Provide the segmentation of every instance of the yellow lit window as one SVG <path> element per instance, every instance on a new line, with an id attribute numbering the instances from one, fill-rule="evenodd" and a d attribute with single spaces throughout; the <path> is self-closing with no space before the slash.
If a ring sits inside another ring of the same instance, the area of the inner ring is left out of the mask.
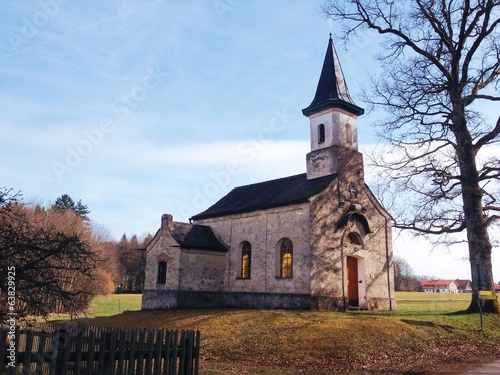
<path id="1" fill-rule="evenodd" d="M 293 278 L 293 245 L 291 240 L 286 239 L 281 243 L 280 250 L 280 278 Z"/>
<path id="2" fill-rule="evenodd" d="M 251 247 L 250 243 L 245 241 L 242 245 L 241 267 L 241 277 L 242 279 L 246 279 L 250 278 L 251 274 Z"/>

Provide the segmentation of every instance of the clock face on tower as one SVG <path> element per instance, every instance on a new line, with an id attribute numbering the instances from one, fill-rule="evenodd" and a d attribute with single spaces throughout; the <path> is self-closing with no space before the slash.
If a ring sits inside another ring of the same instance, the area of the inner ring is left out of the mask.
<path id="1" fill-rule="evenodd" d="M 356 198 L 358 193 L 354 184 L 349 182 L 348 184 L 347 182 L 347 191 L 348 191 L 351 198 Z"/>

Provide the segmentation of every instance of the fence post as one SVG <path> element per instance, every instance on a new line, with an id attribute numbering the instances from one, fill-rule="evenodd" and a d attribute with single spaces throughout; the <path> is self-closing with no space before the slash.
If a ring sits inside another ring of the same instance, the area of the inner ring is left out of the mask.
<path id="1" fill-rule="evenodd" d="M 172 347 L 172 360 L 170 363 L 170 370 L 169 375 L 175 375 L 177 374 L 177 370 L 178 348 L 178 341 L 179 331 L 175 330 L 173 338 Z"/>
<path id="2" fill-rule="evenodd" d="M 2 365 L 4 366 L 6 365 L 5 361 L 7 354 L 7 334 L 8 330 L 6 329 L 0 329 L 0 354 L 2 358 Z"/>
<path id="3" fill-rule="evenodd" d="M 69 364 L 69 338 L 67 334 L 67 330 L 64 328 L 57 330 L 57 343 L 55 347 L 57 351 L 55 357 L 56 370 L 55 374 L 59 375 L 67 373 L 67 368 Z"/>
<path id="4" fill-rule="evenodd" d="M 153 374 L 158 375 L 159 375 L 161 370 L 162 356 L 163 349 L 164 331 L 163 329 L 159 329 L 156 331 L 155 350 L 156 350 L 154 360 L 154 369 Z M 165 363 L 168 363 L 168 358 L 165 358 Z"/>
<path id="5" fill-rule="evenodd" d="M 195 358 L 194 375 L 198 375 L 199 369 L 199 365 L 200 345 L 201 339 L 200 335 L 201 335 L 199 330 L 197 330 L 196 333 L 196 341 L 195 354 L 194 352 Z"/>
<path id="6" fill-rule="evenodd" d="M 58 373 L 56 368 L 57 364 L 57 358 L 59 347 L 59 330 L 58 332 L 57 330 L 52 333 L 51 338 L 52 336 L 52 342 L 51 344 L 52 350 L 50 358 L 50 364 L 49 375 L 55 375 Z"/>
<path id="7" fill-rule="evenodd" d="M 88 348 L 87 355 L 86 370 L 85 375 L 91 375 L 93 372 L 94 357 L 95 349 L 95 331 L 93 330 L 88 330 L 89 337 L 88 338 Z"/>

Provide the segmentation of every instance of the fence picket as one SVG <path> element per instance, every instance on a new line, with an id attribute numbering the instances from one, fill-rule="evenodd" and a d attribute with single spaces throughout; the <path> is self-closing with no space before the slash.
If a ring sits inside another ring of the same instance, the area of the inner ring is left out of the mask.
<path id="1" fill-rule="evenodd" d="M 74 366 L 73 368 L 74 374 L 80 374 L 81 370 L 82 357 L 83 345 L 83 337 L 84 333 L 82 329 L 77 333 L 76 348 L 75 346 L 76 353 L 76 357 L 74 362 Z"/>
<path id="2" fill-rule="evenodd" d="M 163 330 L 159 330 L 157 331 L 156 332 L 155 345 L 156 353 L 155 351 L 154 362 L 153 375 L 160 375 L 161 364 L 163 345 L 163 335 L 164 331 Z"/>
<path id="3" fill-rule="evenodd" d="M 0 331 L 0 355 L 3 359 L 7 357 L 8 356 L 7 349 L 7 342 L 8 330 L 6 329 Z M 5 360 L 4 360 L 3 364 L 4 366 L 6 365 Z"/>
<path id="4" fill-rule="evenodd" d="M 66 329 L 62 329 L 60 333 L 60 340 L 62 337 L 62 341 L 60 341 L 60 345 L 58 354 L 58 358 L 60 355 L 62 359 L 61 370 L 57 375 L 67 375 L 68 373 L 69 362 L 69 358 L 71 350 L 71 337 Z"/>
<path id="5" fill-rule="evenodd" d="M 26 334 L 25 351 L 23 365 L 23 373 L 29 374 L 28 373 L 30 372 L 25 369 L 27 368 L 29 369 L 31 365 L 31 357 L 32 353 L 31 349 L 33 345 L 34 332 L 32 331 L 27 331 Z"/>
<path id="6" fill-rule="evenodd" d="M 178 336 L 179 332 L 176 330 L 173 337 L 172 348 L 172 361 L 171 359 L 169 370 L 170 370 L 169 375 L 177 375 L 177 363 L 176 359 L 178 355 Z"/>
<path id="7" fill-rule="evenodd" d="M 145 374 L 151 374 L 152 370 L 153 347 L 154 343 L 154 335 L 152 330 L 147 330 L 147 339 L 146 352 L 147 354 L 145 364 Z"/>
<path id="8" fill-rule="evenodd" d="M 44 330 L 39 335 L 38 354 L 36 360 L 36 369 L 35 371 L 36 375 L 40 375 L 42 374 L 43 366 L 45 360 L 44 356 L 45 350 L 45 346 L 47 334 Z M 30 347 L 26 346 L 25 347 L 25 355 L 27 354 L 26 353 L 31 351 L 31 345 L 30 343 Z"/>
<path id="9" fill-rule="evenodd" d="M 195 332 L 186 332 L 186 359 L 185 357 L 184 361 L 186 364 L 186 368 L 185 373 L 191 375 L 193 372 L 193 361 L 190 361 L 190 358 L 193 358 L 194 333 Z"/>
<path id="10" fill-rule="evenodd" d="M 199 359 L 200 351 L 201 335 L 199 330 L 197 330 L 196 333 L 196 339 L 194 357 L 194 362 L 195 362 L 193 374 L 198 374 L 199 370 Z"/>
<path id="11" fill-rule="evenodd" d="M 97 369 L 97 373 L 102 374 L 104 370 L 104 364 L 105 344 L 107 334 L 105 330 L 101 330 L 100 334 L 99 339 L 95 339 L 98 344 L 99 352 L 98 350 Z"/>
<path id="12" fill-rule="evenodd" d="M 88 345 L 88 349 L 87 353 L 88 353 L 86 364 L 86 375 L 90 375 L 93 373 L 94 365 L 94 359 L 93 361 L 95 349 L 95 333 L 92 329 L 88 332 L 89 334 Z"/>
<path id="13" fill-rule="evenodd" d="M 163 356 L 163 371 L 162 375 L 166 375 L 171 374 L 169 371 L 170 367 L 171 359 L 170 361 L 171 348 L 171 344 L 173 337 L 173 331 L 166 331 Z"/>
<path id="14" fill-rule="evenodd" d="M 120 349 L 118 361 L 115 371 L 116 375 L 121 375 L 125 374 L 124 370 L 125 354 L 127 352 L 128 348 L 127 342 L 128 336 L 128 332 L 125 330 L 121 330 L 120 333 L 118 341 L 118 346 Z"/>
<path id="15" fill-rule="evenodd" d="M 134 375 L 136 364 L 135 365 L 136 360 L 135 355 L 136 351 L 135 350 L 136 346 L 137 334 L 137 330 L 133 329 L 131 333 L 130 342 L 130 355 L 128 363 L 128 375 Z"/>
<path id="16" fill-rule="evenodd" d="M 142 328 L 139 332 L 139 346 L 137 364 L 136 371 L 135 375 L 143 375 L 144 361 L 144 351 L 145 337 L 146 331 Z"/>
<path id="17" fill-rule="evenodd" d="M 109 354 L 107 361 L 106 371 L 105 374 L 108 375 L 113 375 L 114 370 L 115 366 L 115 355 L 116 345 L 117 333 L 114 329 L 113 331 L 109 332 L 109 337 L 110 341 L 108 346 L 107 344 L 107 350 Z"/>

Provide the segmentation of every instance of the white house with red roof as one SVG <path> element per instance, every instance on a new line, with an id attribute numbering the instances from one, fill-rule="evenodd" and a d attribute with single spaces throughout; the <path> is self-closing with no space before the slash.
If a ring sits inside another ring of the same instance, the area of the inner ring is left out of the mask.
<path id="1" fill-rule="evenodd" d="M 422 280 L 421 284 L 424 292 L 433 293 L 459 293 L 458 286 L 456 280 Z"/>

